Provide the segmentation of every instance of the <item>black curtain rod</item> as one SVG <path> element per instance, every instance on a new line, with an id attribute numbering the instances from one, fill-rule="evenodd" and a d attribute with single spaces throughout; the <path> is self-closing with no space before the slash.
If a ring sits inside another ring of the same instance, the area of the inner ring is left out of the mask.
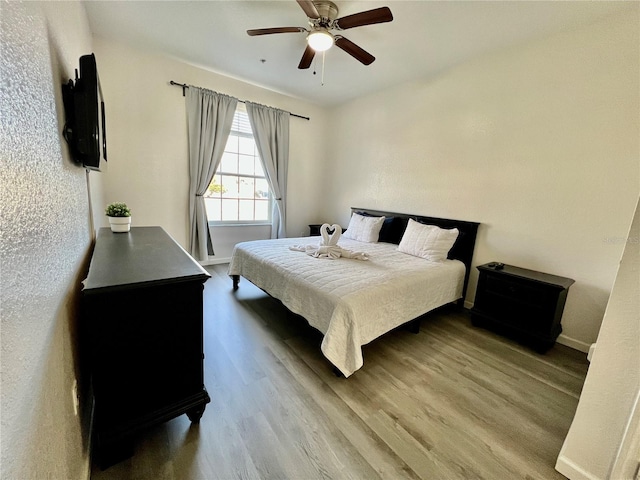
<path id="1" fill-rule="evenodd" d="M 189 85 L 178 83 L 172 80 L 168 83 L 170 83 L 170 85 L 182 87 L 183 91 L 183 96 L 185 96 L 185 90 L 190 87 L 189 86 Z M 291 116 L 307 120 L 310 120 L 310 117 L 308 117 L 296 114 L 289 112 Z M 237 100 L 242 103 L 247 103 L 243 100 Z"/>

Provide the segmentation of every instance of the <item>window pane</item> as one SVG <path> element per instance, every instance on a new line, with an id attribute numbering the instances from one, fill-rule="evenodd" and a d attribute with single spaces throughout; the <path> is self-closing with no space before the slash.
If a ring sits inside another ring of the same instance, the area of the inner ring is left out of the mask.
<path id="1" fill-rule="evenodd" d="M 254 157 L 247 155 L 239 155 L 239 170 L 238 170 L 240 174 L 250 175 L 254 175 Z"/>
<path id="2" fill-rule="evenodd" d="M 255 203 L 255 220 L 269 220 L 269 215 L 268 211 L 269 201 L 267 200 L 257 200 L 253 203 Z"/>
<path id="3" fill-rule="evenodd" d="M 236 221 L 238 217 L 238 199 L 222 199 L 221 202 L 222 211 L 221 220 L 224 221 Z"/>
<path id="4" fill-rule="evenodd" d="M 221 221 L 221 200 L 217 198 L 205 198 L 205 204 L 207 215 L 208 220 L 213 221 Z"/>
<path id="5" fill-rule="evenodd" d="M 215 175 L 207 190 L 204 195 L 206 197 L 220 197 L 223 190 L 221 183 L 220 177 L 219 175 Z"/>
<path id="6" fill-rule="evenodd" d="M 247 112 L 242 110 L 244 107 L 244 105 L 238 105 L 238 108 L 235 113 L 234 117 L 233 130 L 243 133 L 252 135 L 252 131 L 250 123 Z"/>
<path id="7" fill-rule="evenodd" d="M 269 189 L 267 181 L 264 179 L 256 179 L 255 186 L 255 198 L 258 199 L 268 199 L 269 193 Z"/>
<path id="8" fill-rule="evenodd" d="M 238 220 L 250 221 L 254 220 L 254 204 L 253 200 L 239 200 L 239 216 Z"/>
<path id="9" fill-rule="evenodd" d="M 265 174 L 263 168 L 261 159 L 257 156 L 256 155 L 255 162 L 255 175 L 259 177 L 265 177 Z"/>
<path id="10" fill-rule="evenodd" d="M 238 177 L 226 175 L 221 175 L 222 193 L 222 198 L 238 198 Z"/>
<path id="11" fill-rule="evenodd" d="M 254 196 L 254 178 L 240 178 L 239 185 L 239 197 L 241 198 L 252 199 Z"/>
<path id="12" fill-rule="evenodd" d="M 238 152 L 238 138 L 236 135 L 230 134 L 228 138 L 227 143 L 224 150 L 230 152 Z"/>
<path id="13" fill-rule="evenodd" d="M 253 138 L 242 137 L 238 137 L 239 141 L 239 148 L 238 152 L 241 154 L 254 155 L 254 147 L 255 143 Z"/>
<path id="14" fill-rule="evenodd" d="M 238 173 L 238 154 L 225 152 L 222 157 L 221 162 L 218 168 L 218 171 L 226 173 Z"/>

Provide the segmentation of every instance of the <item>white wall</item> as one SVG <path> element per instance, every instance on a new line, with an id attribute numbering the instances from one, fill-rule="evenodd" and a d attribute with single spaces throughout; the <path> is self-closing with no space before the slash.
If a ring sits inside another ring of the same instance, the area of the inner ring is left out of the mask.
<path id="1" fill-rule="evenodd" d="M 106 183 L 107 201 L 124 201 L 132 208 L 132 225 L 160 225 L 184 247 L 188 250 L 188 157 L 185 101 L 180 88 L 168 85 L 170 80 L 207 88 L 245 100 L 249 100 L 310 117 L 310 121 L 292 117 L 290 123 L 290 155 L 288 175 L 287 232 L 289 236 L 299 236 L 316 217 L 319 206 L 316 201 L 323 186 L 317 179 L 324 166 L 324 145 L 326 121 L 326 111 L 318 106 L 183 63 L 173 59 L 134 49 L 96 37 L 94 45 L 106 104 L 109 157 Z M 217 255 L 227 255 L 225 245 L 218 248 L 214 237 L 214 245 Z"/>
<path id="2" fill-rule="evenodd" d="M 358 99 L 332 110 L 329 134 L 333 141 L 327 160 L 327 170 L 341 173 L 323 179 L 326 191 L 322 220 L 347 224 L 350 206 L 362 207 L 482 222 L 474 259 L 475 265 L 494 260 L 576 279 L 571 287 L 562 323 L 564 329 L 563 342 L 586 351 L 597 335 L 640 187 L 639 25 L 637 3 L 633 14 L 620 15 L 579 30 L 571 31 L 481 57 L 433 77 Z M 474 268 L 466 301 L 473 302 L 478 273 Z"/>
<path id="3" fill-rule="evenodd" d="M 1 347 L 1 446 L 0 477 L 10 479 L 61 478 L 70 479 L 89 478 L 88 427 L 74 412 L 73 383 L 80 378 L 77 348 L 78 301 L 81 281 L 86 273 L 92 236 L 86 172 L 72 162 L 60 133 L 63 125 L 61 85 L 73 76 L 80 56 L 91 52 L 91 39 L 84 7 L 79 3 L 33 3 L 3 2 L 0 6 L 0 76 L 2 80 L 0 95 L 0 222 L 1 285 L 0 289 Z M 97 173 L 93 179 L 95 197 L 99 202 L 100 180 Z"/>
<path id="4" fill-rule="evenodd" d="M 255 225 L 229 226 L 221 225 L 219 226 L 210 226 L 215 255 L 210 257 L 209 263 L 229 263 L 234 248 L 237 243 L 247 241 L 269 239 L 271 238 L 271 225 Z"/>
<path id="5" fill-rule="evenodd" d="M 628 424 L 633 428 L 632 418 L 640 390 L 640 213 L 636 206 L 636 213 L 628 235 L 625 235 L 626 245 L 599 335 L 594 355 L 585 382 L 575 416 L 557 461 L 556 469 L 572 480 L 631 479 L 633 474 L 623 477 L 610 475 L 616 461 L 632 465 L 633 472 L 640 461 L 640 451 L 626 450 L 626 456 L 632 456 L 631 462 L 616 457 L 626 433 L 632 438 L 633 431 L 626 431 Z"/>

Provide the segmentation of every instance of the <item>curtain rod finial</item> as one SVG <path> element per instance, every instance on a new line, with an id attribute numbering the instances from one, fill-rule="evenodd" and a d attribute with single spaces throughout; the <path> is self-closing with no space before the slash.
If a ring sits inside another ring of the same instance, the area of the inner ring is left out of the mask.
<path id="1" fill-rule="evenodd" d="M 187 96 L 186 95 L 186 88 L 189 88 L 188 85 L 175 82 L 172 80 L 169 81 L 170 85 L 178 86 L 182 87 L 183 97 Z"/>

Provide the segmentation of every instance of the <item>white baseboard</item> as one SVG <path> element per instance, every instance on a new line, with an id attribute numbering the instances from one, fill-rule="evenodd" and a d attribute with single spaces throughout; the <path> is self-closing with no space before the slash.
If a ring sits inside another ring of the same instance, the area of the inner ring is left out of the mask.
<path id="1" fill-rule="evenodd" d="M 556 342 L 587 354 L 591 346 L 591 344 L 574 339 L 563 334 L 560 334 Z"/>
<path id="2" fill-rule="evenodd" d="M 199 261 L 200 265 L 204 266 L 211 265 L 221 264 L 230 262 L 231 258 L 214 258 L 216 257 L 203 261 Z"/>
<path id="3" fill-rule="evenodd" d="M 566 477 L 571 480 L 603 480 L 595 476 L 584 470 L 574 463 L 562 455 L 560 455 L 557 460 L 555 467 L 557 471 Z"/>

